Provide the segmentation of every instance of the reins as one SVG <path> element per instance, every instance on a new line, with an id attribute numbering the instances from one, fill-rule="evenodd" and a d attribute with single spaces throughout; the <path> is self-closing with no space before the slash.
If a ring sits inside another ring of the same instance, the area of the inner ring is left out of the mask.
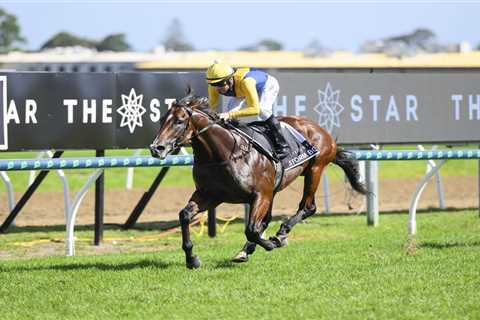
<path id="1" fill-rule="evenodd" d="M 208 130 L 214 126 L 214 125 L 219 123 L 219 121 L 213 120 L 212 122 L 211 118 L 213 118 L 208 114 L 202 111 L 196 109 L 192 109 L 185 106 L 186 107 L 181 107 L 186 110 L 190 117 L 188 123 L 185 127 L 184 132 L 187 130 L 190 125 L 191 119 L 193 115 L 193 112 L 198 112 L 203 115 L 207 117 L 209 124 L 205 127 L 195 132 L 195 134 L 189 137 L 185 138 L 179 142 L 175 141 L 174 143 L 174 147 L 175 149 L 181 147 L 184 143 L 197 137 Z"/>
<path id="2" fill-rule="evenodd" d="M 208 119 L 208 125 L 198 131 L 194 128 L 195 132 L 192 136 L 184 138 L 180 141 L 175 141 L 173 144 L 173 148 L 176 149 L 182 147 L 184 143 L 197 137 L 207 131 L 215 125 L 220 123 L 222 120 L 213 116 L 208 113 L 198 109 L 193 109 L 186 106 L 181 107 L 186 111 L 190 118 L 181 135 L 182 136 L 188 129 L 194 112 L 197 112 L 204 116 Z M 249 137 L 239 130 L 234 127 L 231 123 L 226 122 L 224 123 L 227 128 L 223 126 L 233 137 L 234 132 L 247 142 L 251 148 L 252 141 Z M 220 163 L 216 163 L 211 165 L 224 165 L 229 161 L 227 160 Z M 234 139 L 234 140 L 236 144 L 236 140 Z"/>

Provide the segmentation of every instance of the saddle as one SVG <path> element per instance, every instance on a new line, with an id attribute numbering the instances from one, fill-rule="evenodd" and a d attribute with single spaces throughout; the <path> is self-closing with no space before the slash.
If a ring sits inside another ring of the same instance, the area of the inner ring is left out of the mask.
<path id="1" fill-rule="evenodd" d="M 270 136 L 269 128 L 262 121 L 258 121 L 249 123 L 244 123 L 237 120 L 231 120 L 229 123 L 232 129 L 249 140 L 256 149 L 274 162 L 280 164 L 283 170 L 287 171 L 294 168 L 319 154 L 319 150 L 307 141 L 303 135 L 298 132 L 295 128 L 284 122 L 280 122 L 283 135 L 289 147 L 289 154 L 284 158 L 279 160 L 275 152 L 274 145 Z"/>

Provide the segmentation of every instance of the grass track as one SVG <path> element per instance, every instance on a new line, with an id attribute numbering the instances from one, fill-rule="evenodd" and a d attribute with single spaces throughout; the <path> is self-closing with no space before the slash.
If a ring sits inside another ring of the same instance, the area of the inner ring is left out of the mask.
<path id="1" fill-rule="evenodd" d="M 155 240 L 142 242 L 117 240 L 158 235 L 159 230 L 132 231 L 124 232 L 111 228 L 105 232 L 106 244 L 124 253 L 90 255 L 95 252 L 88 242 L 78 241 L 78 256 L 69 258 L 60 256 L 26 259 L 22 252 L 42 250 L 41 244 L 26 248 L 14 243 L 41 238 L 63 237 L 63 231 L 14 229 L 12 233 L 0 236 L 0 254 L 16 254 L 16 258 L 0 261 L 0 305 L 3 319 L 33 318 L 52 319 L 109 319 L 113 318 L 194 319 L 230 318 L 235 319 L 337 319 L 479 319 L 480 314 L 480 220 L 477 210 L 465 210 L 445 213 L 427 213 L 418 215 L 418 251 L 413 255 L 407 255 L 404 250 L 407 216 L 403 214 L 382 215 L 379 228 L 366 228 L 364 216 L 312 217 L 307 224 L 300 224 L 292 231 L 289 247 L 267 252 L 259 249 L 247 264 L 237 265 L 230 263 L 229 259 L 240 247 L 244 240 L 241 223 L 234 224 L 214 240 L 203 236 L 193 236 L 194 250 L 201 257 L 203 264 L 200 270 L 191 271 L 184 268 L 183 253 L 180 249 L 180 235 L 176 233 Z M 78 238 L 91 238 L 93 232 L 88 228 L 81 228 L 76 234 Z M 53 243 L 49 248 L 53 254 L 62 254 L 64 243 Z M 269 229 L 271 233 L 275 232 L 281 222 L 273 221 Z M 117 239 L 115 244 L 107 239 Z"/>

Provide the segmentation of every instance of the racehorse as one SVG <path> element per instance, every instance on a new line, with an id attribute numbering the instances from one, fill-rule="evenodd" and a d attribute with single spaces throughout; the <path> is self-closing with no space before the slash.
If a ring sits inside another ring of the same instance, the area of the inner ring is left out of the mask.
<path id="1" fill-rule="evenodd" d="M 252 146 L 250 141 L 230 128 L 228 123 L 218 117 L 216 113 L 208 111 L 208 98 L 195 96 L 189 88 L 186 96 L 173 102 L 170 109 L 162 116 L 158 133 L 150 148 L 152 156 L 162 159 L 189 141 L 193 149 L 194 158 L 193 173 L 196 189 L 187 204 L 179 213 L 182 236 L 182 247 L 186 256 L 186 267 L 197 268 L 201 265 L 198 256 L 194 255 L 189 229 L 191 220 L 199 213 L 216 207 L 222 203 L 246 203 L 251 206 L 245 231 L 247 240 L 243 248 L 232 261 L 245 263 L 258 245 L 269 251 L 287 244 L 287 235 L 296 223 L 316 213 L 315 194 L 324 168 L 330 163 L 334 163 L 342 168 L 354 190 L 362 194 L 367 193 L 364 185 L 359 182 L 358 162 L 348 157 L 348 153 L 337 146 L 336 142 L 328 132 L 315 123 L 303 117 L 283 117 L 278 119 L 291 125 L 321 152 L 317 156 L 285 172 L 279 187 L 275 188 L 276 169 L 271 160 Z M 272 217 L 272 205 L 276 192 L 285 188 L 300 175 L 304 175 L 304 187 L 303 194 L 297 213 L 282 223 L 276 235 L 267 239 L 261 238 Z"/>

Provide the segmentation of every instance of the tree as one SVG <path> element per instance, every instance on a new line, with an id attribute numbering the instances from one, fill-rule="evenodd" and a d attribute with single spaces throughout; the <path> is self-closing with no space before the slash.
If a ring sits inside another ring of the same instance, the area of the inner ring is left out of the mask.
<path id="1" fill-rule="evenodd" d="M 238 50 L 243 51 L 278 51 L 283 50 L 283 44 L 276 40 L 266 38 L 268 39 L 263 39 L 252 45 L 247 46 L 239 48 Z"/>
<path id="2" fill-rule="evenodd" d="M 410 33 L 383 39 L 366 41 L 360 48 L 361 52 L 365 52 L 376 53 L 381 52 L 391 56 L 399 57 L 412 56 L 422 52 L 443 52 L 448 51 L 447 46 L 438 43 L 434 32 L 429 29 L 423 28 L 419 28 Z"/>
<path id="3" fill-rule="evenodd" d="M 18 24 L 16 16 L 8 13 L 0 8 L 0 52 L 8 52 L 17 48 L 14 45 L 26 43 L 26 40 L 20 34 L 20 27 Z"/>
<path id="4" fill-rule="evenodd" d="M 259 51 L 279 51 L 283 50 L 283 44 L 276 40 L 272 39 L 264 39 L 260 41 L 259 41 L 257 46 L 259 49 Z"/>
<path id="5" fill-rule="evenodd" d="M 164 47 L 168 51 L 193 51 L 194 49 L 193 45 L 186 41 L 183 31 L 183 27 L 182 24 L 178 18 L 174 18 L 167 29 L 165 40 L 163 42 Z"/>
<path id="6" fill-rule="evenodd" d="M 309 57 L 323 56 L 327 56 L 331 54 L 332 50 L 329 49 L 322 45 L 321 43 L 318 39 L 314 38 L 307 44 L 304 50 L 303 50 L 305 55 Z"/>
<path id="7" fill-rule="evenodd" d="M 114 52 L 128 51 L 132 48 L 131 47 L 126 41 L 124 33 L 119 33 L 117 34 L 113 34 L 106 36 L 103 40 L 98 43 L 96 47 L 98 51 L 116 51 Z"/>
<path id="8" fill-rule="evenodd" d="M 58 47 L 66 47 L 79 46 L 89 48 L 96 48 L 97 42 L 86 38 L 79 37 L 70 33 L 66 32 L 60 32 L 56 34 L 42 45 L 41 49 L 53 48 Z"/>

